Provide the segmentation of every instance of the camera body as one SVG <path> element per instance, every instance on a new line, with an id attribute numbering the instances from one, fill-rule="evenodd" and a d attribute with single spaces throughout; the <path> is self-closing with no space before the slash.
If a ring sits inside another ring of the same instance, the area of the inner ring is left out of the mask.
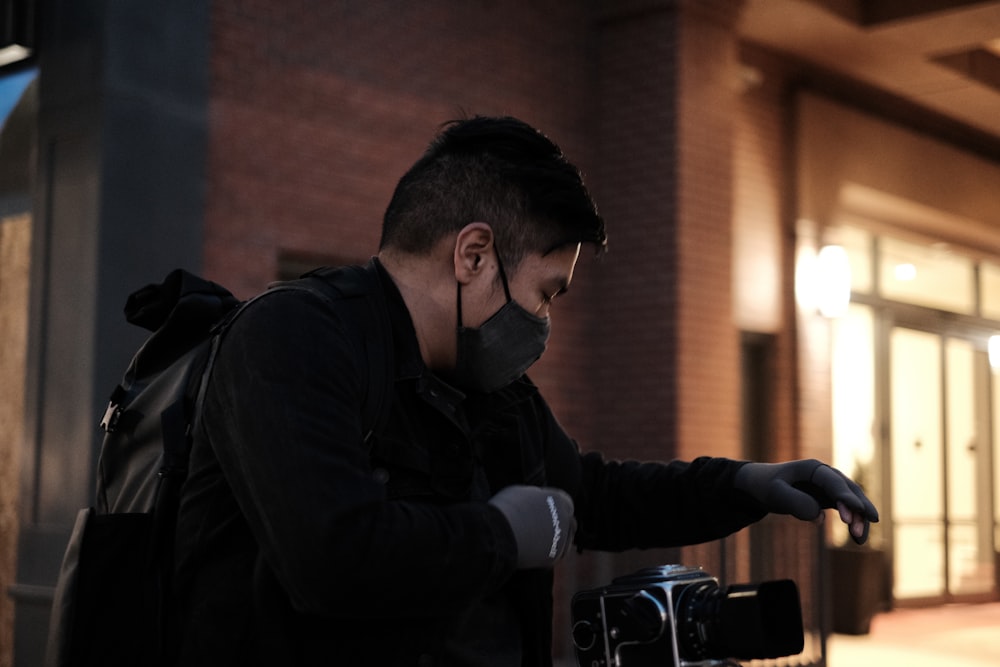
<path id="1" fill-rule="evenodd" d="M 804 643 L 798 588 L 789 580 L 734 585 L 722 590 L 717 580 L 699 568 L 679 565 L 665 565 L 646 569 L 614 580 L 608 587 L 578 592 L 572 602 L 573 641 L 581 667 L 621 667 L 649 665 L 660 667 L 716 667 L 730 663 L 729 659 L 774 658 L 801 653 Z"/>

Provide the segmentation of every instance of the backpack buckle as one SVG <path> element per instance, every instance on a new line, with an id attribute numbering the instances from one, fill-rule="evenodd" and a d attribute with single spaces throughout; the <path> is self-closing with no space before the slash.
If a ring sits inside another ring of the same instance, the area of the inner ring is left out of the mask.
<path id="1" fill-rule="evenodd" d="M 113 432 L 116 428 L 122 413 L 122 402 L 125 397 L 126 390 L 119 384 L 112 393 L 108 405 L 100 423 L 100 427 L 107 433 Z"/>

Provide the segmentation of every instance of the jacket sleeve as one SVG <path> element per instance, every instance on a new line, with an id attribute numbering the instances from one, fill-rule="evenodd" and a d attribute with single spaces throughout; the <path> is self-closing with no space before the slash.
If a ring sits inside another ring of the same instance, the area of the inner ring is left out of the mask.
<path id="1" fill-rule="evenodd" d="M 597 452 L 582 454 L 546 407 L 548 439 L 546 455 L 551 481 L 567 489 L 574 498 L 578 526 L 576 540 L 579 548 L 612 551 L 621 551 L 634 548 L 672 547 L 700 543 L 724 537 L 764 517 L 767 513 L 747 494 L 733 488 L 733 477 L 744 462 L 722 458 L 700 457 L 692 461 L 650 462 L 609 460 Z"/>
<path id="2" fill-rule="evenodd" d="M 285 291 L 260 298 L 240 315 L 222 342 L 206 395 L 203 426 L 227 481 L 265 559 L 298 611 L 331 615 L 342 613 L 353 617 L 435 615 L 466 606 L 469 601 L 499 587 L 513 573 L 516 561 L 515 539 L 501 513 L 485 502 L 443 506 L 386 500 L 384 486 L 373 477 L 362 440 L 361 410 L 368 370 L 358 336 L 352 336 L 331 308 L 309 293 Z"/>
<path id="3" fill-rule="evenodd" d="M 672 547 L 700 543 L 724 537 L 764 517 L 767 513 L 746 494 L 733 488 L 732 481 L 740 462 L 722 458 L 699 457 L 692 461 L 648 462 L 605 460 L 598 452 L 582 455 L 582 495 L 577 512 L 579 527 L 577 541 L 581 548 L 617 551 L 632 548 Z"/>

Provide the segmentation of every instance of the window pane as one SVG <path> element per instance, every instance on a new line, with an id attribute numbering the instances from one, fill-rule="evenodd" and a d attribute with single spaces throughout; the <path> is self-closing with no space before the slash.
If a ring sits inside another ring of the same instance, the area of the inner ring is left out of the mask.
<path id="1" fill-rule="evenodd" d="M 953 521 L 949 524 L 948 533 L 949 579 L 949 591 L 954 594 L 986 593 L 993 589 L 993 552 L 983 553 L 977 524 L 973 521 Z"/>
<path id="2" fill-rule="evenodd" d="M 946 346 L 947 368 L 945 393 L 947 416 L 945 421 L 948 488 L 948 515 L 950 520 L 973 520 L 977 514 L 977 445 L 978 439 L 976 418 L 975 375 L 977 360 L 973 345 L 968 341 L 957 339 L 948 339 Z"/>
<path id="3" fill-rule="evenodd" d="M 979 512 L 989 512 L 988 506 L 979 499 L 989 496 L 989 488 L 982 488 L 988 476 L 979 474 L 978 467 L 988 465 L 989 459 L 980 444 L 988 444 L 988 440 L 977 433 L 976 386 L 976 369 L 982 358 L 977 356 L 973 343 L 958 339 L 948 339 L 946 345 L 946 460 L 947 490 L 949 592 L 957 594 L 987 592 L 993 588 L 994 551 L 987 523 L 980 524 Z"/>
<path id="4" fill-rule="evenodd" d="M 890 299 L 961 313 L 974 314 L 975 299 L 973 263 L 971 259 L 952 253 L 943 246 L 925 246 L 883 236 L 880 240 L 880 283 L 882 295 Z"/>
<path id="5" fill-rule="evenodd" d="M 1000 319 L 1000 265 L 984 262 L 980 266 L 981 286 L 981 313 L 983 317 L 994 319 Z"/>
<path id="6" fill-rule="evenodd" d="M 895 525 L 894 572 L 894 597 L 899 599 L 936 596 L 943 594 L 945 590 L 944 572 L 943 527 L 940 523 L 919 524 L 913 523 L 903 524 L 898 521 Z"/>
<path id="7" fill-rule="evenodd" d="M 902 598 L 941 594 L 945 591 L 944 566 L 944 492 L 941 471 L 943 450 L 941 404 L 942 390 L 940 337 L 929 333 L 896 327 L 890 335 L 891 407 L 892 502 L 894 531 L 895 597 Z"/>
<path id="8" fill-rule="evenodd" d="M 992 376 L 992 402 L 994 455 L 993 460 L 994 464 L 993 468 L 994 528 L 995 532 L 994 541 L 996 548 L 1000 551 L 1000 369 L 993 369 Z"/>
<path id="9" fill-rule="evenodd" d="M 863 293 L 869 293 L 873 292 L 871 245 L 872 237 L 871 233 L 865 230 L 853 227 L 843 227 L 838 230 L 836 238 L 845 249 L 848 255 L 851 272 L 851 289 L 856 292 Z"/>
<path id="10" fill-rule="evenodd" d="M 939 522 L 944 520 L 944 495 L 942 475 L 943 448 L 941 402 L 943 393 L 941 367 L 941 341 L 939 336 L 925 332 L 897 327 L 893 329 L 890 339 L 891 401 L 892 505 L 895 519 Z M 912 552 L 911 556 L 918 557 L 920 552 Z"/>

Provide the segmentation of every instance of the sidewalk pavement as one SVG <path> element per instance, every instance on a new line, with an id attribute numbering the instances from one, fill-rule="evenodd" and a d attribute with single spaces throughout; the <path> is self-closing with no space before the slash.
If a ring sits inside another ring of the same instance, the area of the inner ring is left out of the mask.
<path id="1" fill-rule="evenodd" d="M 870 635 L 856 636 L 836 634 L 827 639 L 828 667 L 1000 667 L 1000 603 L 984 604 L 958 604 L 926 609 L 898 609 L 877 615 L 872 621 Z"/>

